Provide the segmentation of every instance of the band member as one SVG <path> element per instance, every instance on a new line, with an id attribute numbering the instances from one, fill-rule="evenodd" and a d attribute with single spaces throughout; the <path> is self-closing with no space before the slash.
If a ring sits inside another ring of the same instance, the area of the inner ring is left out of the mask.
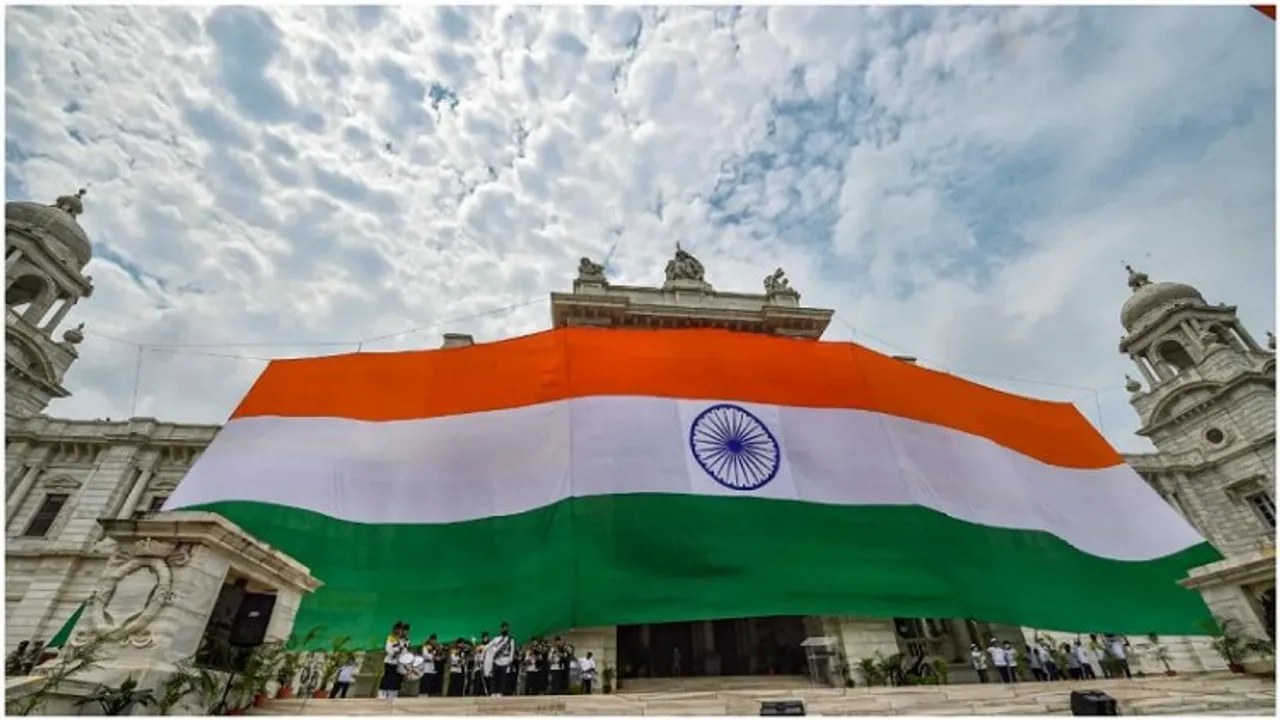
<path id="1" fill-rule="evenodd" d="M 463 638 L 457 638 L 448 651 L 449 684 L 448 697 L 462 697 L 466 688 L 466 644 Z"/>
<path id="2" fill-rule="evenodd" d="M 435 634 L 431 634 L 430 638 L 433 654 L 433 661 L 436 672 L 430 691 L 430 695 L 438 697 L 443 694 L 444 677 L 446 672 L 447 654 L 447 648 L 437 639 Z"/>
<path id="3" fill-rule="evenodd" d="M 561 637 L 556 635 L 549 651 L 549 665 L 550 693 L 554 695 L 567 694 L 570 668 L 570 663 L 573 658 L 572 648 L 565 643 Z"/>
<path id="4" fill-rule="evenodd" d="M 490 641 L 490 634 L 486 631 L 481 634 L 478 643 L 473 637 L 468 658 L 468 673 L 470 681 L 466 694 L 470 696 L 486 696 L 488 692 L 484 669 L 485 649 Z"/>
<path id="5" fill-rule="evenodd" d="M 437 655 L 438 645 L 434 632 L 423 645 L 421 649 L 420 654 L 424 662 L 421 676 L 419 680 L 419 696 L 432 696 L 437 695 L 439 691 L 441 666 Z"/>
<path id="6" fill-rule="evenodd" d="M 384 669 L 378 692 L 378 699 L 390 699 L 396 697 L 400 688 L 402 677 L 398 671 L 398 658 L 408 647 L 408 634 L 409 626 L 405 623 L 397 621 L 387 639 L 385 645 Z"/>
<path id="7" fill-rule="evenodd" d="M 490 695 L 513 695 L 515 689 L 510 683 L 519 676 L 511 670 L 518 671 L 518 666 L 515 662 L 515 640 L 510 634 L 508 622 L 501 622 L 499 635 L 486 645 L 484 652 L 484 673 L 486 680 L 486 687 Z"/>
<path id="8" fill-rule="evenodd" d="M 549 645 L 545 638 L 539 638 L 534 642 L 533 651 L 535 662 L 535 669 L 533 680 L 534 694 L 542 695 L 549 693 Z"/>
<path id="9" fill-rule="evenodd" d="M 523 647 L 520 653 L 520 660 L 522 667 L 524 680 L 524 684 L 521 690 L 521 695 L 536 695 L 536 685 L 537 659 L 534 653 L 534 647 L 536 643 L 536 637 Z"/>

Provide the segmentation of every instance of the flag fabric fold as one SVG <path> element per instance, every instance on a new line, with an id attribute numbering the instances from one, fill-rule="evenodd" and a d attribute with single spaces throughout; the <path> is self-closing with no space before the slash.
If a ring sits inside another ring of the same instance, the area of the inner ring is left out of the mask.
<path id="1" fill-rule="evenodd" d="M 358 637 L 377 635 L 398 619 L 443 636 L 470 635 L 505 620 L 524 636 L 576 627 L 772 615 L 956 617 L 1081 632 L 1193 634 L 1208 612 L 1198 595 L 1176 584 L 1189 570 L 1221 556 L 1137 475 L 1072 406 L 1008 394 L 889 358 L 853 344 L 812 342 L 714 330 L 636 331 L 574 328 L 465 348 L 273 361 L 172 496 L 165 509 L 212 509 L 309 566 L 324 585 L 299 611 L 298 622 Z"/>
<path id="2" fill-rule="evenodd" d="M 60 649 L 69 641 L 76 626 L 84 612 L 87 606 L 87 601 L 81 603 L 63 625 L 59 629 L 45 647 L 52 649 Z"/>

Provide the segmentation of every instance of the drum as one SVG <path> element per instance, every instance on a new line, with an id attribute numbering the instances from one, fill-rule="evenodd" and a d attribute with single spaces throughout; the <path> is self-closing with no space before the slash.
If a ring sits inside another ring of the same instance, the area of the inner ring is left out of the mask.
<path id="1" fill-rule="evenodd" d="M 416 657 L 412 652 L 404 651 L 397 657 L 397 671 L 402 675 L 408 675 L 412 669 L 414 661 Z"/>

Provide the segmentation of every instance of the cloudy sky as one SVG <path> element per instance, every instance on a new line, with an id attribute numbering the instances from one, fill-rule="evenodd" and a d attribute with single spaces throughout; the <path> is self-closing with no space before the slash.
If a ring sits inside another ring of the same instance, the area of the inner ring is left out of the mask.
<path id="1" fill-rule="evenodd" d="M 699 256 L 719 289 L 759 291 L 763 275 L 781 265 L 809 303 L 838 310 L 827 339 L 851 339 L 1017 392 L 1072 401 L 1123 450 L 1145 449 L 1121 386 L 1129 363 L 1116 350 L 1127 260 L 1159 279 L 1192 282 L 1212 301 L 1233 303 L 1258 337 L 1275 323 L 1275 25 L 1248 8 L 708 8 L 210 9 L 6 8 L 6 198 L 43 201 L 87 185 L 85 227 L 95 242 L 94 295 L 69 317 L 92 332 L 66 382 L 76 395 L 50 408 L 58 416 L 122 418 L 134 409 L 136 348 L 104 337 L 179 348 L 145 350 L 134 412 L 176 421 L 221 422 L 268 357 L 352 350 L 361 339 L 400 334 L 363 345 L 368 350 L 437 346 L 443 332 L 470 332 L 483 341 L 544 329 L 549 325 L 548 292 L 570 287 L 578 256 L 606 257 L 615 282 L 655 284 L 676 240 Z"/>

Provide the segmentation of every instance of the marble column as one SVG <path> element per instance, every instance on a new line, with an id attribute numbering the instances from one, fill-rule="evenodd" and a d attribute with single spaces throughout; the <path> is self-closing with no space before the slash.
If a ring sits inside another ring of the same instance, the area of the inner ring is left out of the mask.
<path id="1" fill-rule="evenodd" d="M 135 479 L 129 492 L 116 516 L 119 519 L 130 519 L 137 507 L 139 500 L 146 489 L 153 474 L 151 469 L 140 470 Z"/>
<path id="2" fill-rule="evenodd" d="M 15 520 L 18 512 L 21 508 L 43 468 L 42 464 L 37 464 L 28 468 L 12 494 L 8 499 L 6 505 L 6 527 Z"/>
<path id="3" fill-rule="evenodd" d="M 42 329 L 46 332 L 52 333 L 67 314 L 76 304 L 76 298 L 72 297 L 64 300 L 62 304 L 50 319 L 45 324 Z"/>
<path id="4" fill-rule="evenodd" d="M 6 486 L 6 497 L 11 495 L 21 477 L 25 473 L 26 467 L 32 463 L 32 459 L 27 456 L 31 453 L 31 446 L 28 441 L 20 440 L 15 440 L 8 443 L 5 448 Z"/>

